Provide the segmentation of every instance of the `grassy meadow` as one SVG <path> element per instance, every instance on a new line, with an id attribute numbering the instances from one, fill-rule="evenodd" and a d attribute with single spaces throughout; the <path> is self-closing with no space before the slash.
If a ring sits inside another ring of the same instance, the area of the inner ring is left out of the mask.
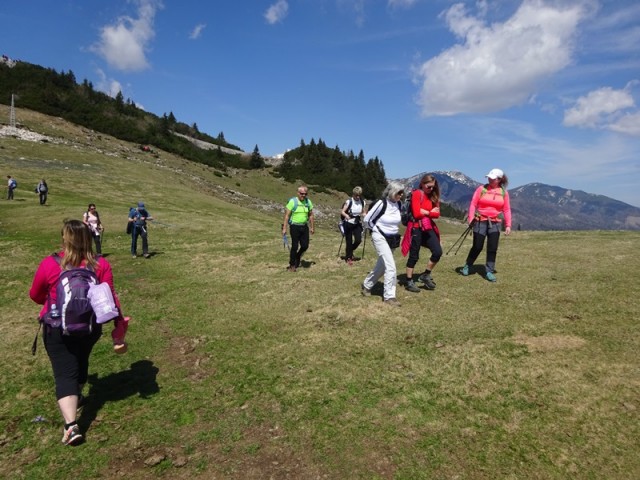
<path id="1" fill-rule="evenodd" d="M 280 232 L 282 210 L 265 208 L 269 202 L 283 203 L 297 188 L 263 172 L 240 172 L 229 177 L 161 152 L 155 157 L 129 144 L 31 112 L 18 110 L 18 119 L 35 131 L 63 139 L 64 143 L 39 143 L 0 138 L 0 166 L 19 181 L 15 202 L 0 200 L 0 305 L 3 327 L 0 339 L 0 478 L 23 479 L 114 478 L 293 479 L 640 479 L 640 386 L 638 318 L 639 232 L 516 232 L 500 241 L 495 285 L 476 274 L 464 278 L 457 273 L 471 244 L 469 238 L 458 254 L 444 255 L 434 274 L 438 289 L 414 294 L 398 288 L 402 309 L 383 306 L 380 289 L 367 299 L 360 295 L 360 284 L 376 259 L 368 240 L 363 259 L 350 268 L 337 258 L 340 239 L 335 227 L 341 197 L 311 192 L 311 198 L 325 214 L 304 258 L 306 267 L 289 274 Z M 75 448 L 64 447 L 50 366 L 40 339 L 36 356 L 30 355 L 39 308 L 27 296 L 38 262 L 58 247 L 63 218 L 80 218 L 89 202 L 96 203 L 106 229 L 103 250 L 111 264 L 125 315 L 131 316 L 128 354 L 114 355 L 107 327 L 90 360 L 89 402 L 78 420 L 88 442 Z M 149 226 L 150 259 L 131 259 L 125 227 L 128 208 L 142 199 L 157 222 Z M 445 253 L 465 228 L 459 223 L 440 221 Z M 41 207 L 33 190 L 42 176 L 50 185 L 49 205 Z M 397 251 L 398 270 L 402 277 L 405 261 Z M 417 270 L 423 269 L 428 252 L 423 251 Z"/>

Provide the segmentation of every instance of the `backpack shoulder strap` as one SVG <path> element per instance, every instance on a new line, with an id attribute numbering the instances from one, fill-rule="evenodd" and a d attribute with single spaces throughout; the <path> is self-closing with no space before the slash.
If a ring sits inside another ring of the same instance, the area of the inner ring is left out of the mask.
<path id="1" fill-rule="evenodd" d="M 373 227 L 375 227 L 377 222 L 386 211 L 387 205 L 387 200 L 385 199 L 380 199 L 380 202 L 382 202 L 382 205 L 379 211 L 374 218 L 371 218 L 369 222 Z"/>

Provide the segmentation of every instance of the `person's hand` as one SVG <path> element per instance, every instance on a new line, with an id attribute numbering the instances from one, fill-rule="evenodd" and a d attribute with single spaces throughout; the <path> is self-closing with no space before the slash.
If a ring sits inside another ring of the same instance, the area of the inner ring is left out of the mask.
<path id="1" fill-rule="evenodd" d="M 438 207 L 436 207 L 432 209 L 431 212 L 440 213 L 440 208 Z"/>
<path id="2" fill-rule="evenodd" d="M 511 231 L 511 227 L 506 227 L 505 230 L 505 235 L 510 235 Z"/>
<path id="3" fill-rule="evenodd" d="M 310 229 L 310 233 L 313 234 L 314 234 L 315 230 L 313 226 L 311 226 Z"/>

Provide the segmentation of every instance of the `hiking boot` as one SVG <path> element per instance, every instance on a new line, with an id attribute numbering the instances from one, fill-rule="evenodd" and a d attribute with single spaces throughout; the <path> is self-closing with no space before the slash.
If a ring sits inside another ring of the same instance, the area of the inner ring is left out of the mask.
<path id="1" fill-rule="evenodd" d="M 487 271 L 485 277 L 488 281 L 492 282 L 496 282 L 497 280 L 497 279 L 494 273 L 489 271 Z"/>
<path id="2" fill-rule="evenodd" d="M 420 291 L 419 287 L 417 286 L 413 280 L 409 280 L 405 286 L 405 289 L 408 291 L 415 293 L 419 293 Z"/>
<path id="3" fill-rule="evenodd" d="M 424 283 L 426 289 L 430 290 L 434 290 L 436 287 L 436 285 L 432 278 L 430 274 L 422 274 L 419 278 L 420 281 Z"/>
<path id="4" fill-rule="evenodd" d="M 361 286 L 361 292 L 362 296 L 368 297 L 371 296 L 371 289 L 367 289 L 364 285 L 363 283 Z"/>
<path id="5" fill-rule="evenodd" d="M 464 276 L 468 276 L 470 272 L 470 268 L 469 265 L 465 264 L 462 268 L 461 270 L 461 274 Z"/>
<path id="6" fill-rule="evenodd" d="M 390 298 L 386 300 L 385 299 L 383 303 L 386 305 L 394 307 L 401 307 L 401 305 L 399 301 L 395 298 Z"/>
<path id="7" fill-rule="evenodd" d="M 63 444 L 69 446 L 77 445 L 83 441 L 83 437 L 79 430 L 78 425 L 74 425 L 64 430 L 62 441 Z"/>

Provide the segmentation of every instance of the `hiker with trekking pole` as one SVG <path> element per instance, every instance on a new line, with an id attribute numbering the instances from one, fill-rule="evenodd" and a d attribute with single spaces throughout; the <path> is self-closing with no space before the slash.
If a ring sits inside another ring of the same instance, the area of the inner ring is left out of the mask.
<path id="1" fill-rule="evenodd" d="M 512 222 L 509 194 L 506 190 L 508 179 L 502 170 L 494 168 L 486 176 L 488 183 L 477 188 L 472 197 L 469 208 L 467 220 L 473 232 L 473 243 L 464 265 L 460 271 L 463 276 L 468 276 L 475 261 L 484 248 L 485 238 L 487 241 L 487 247 L 485 269 L 485 278 L 491 282 L 496 282 L 495 267 L 502 220 L 505 224 L 505 235 L 510 235 Z"/>
<path id="2" fill-rule="evenodd" d="M 96 205 L 93 203 L 89 203 L 87 211 L 83 215 L 82 220 L 84 224 L 88 226 L 95 244 L 97 254 L 101 254 L 102 240 L 101 236 L 104 232 L 104 228 L 100 220 L 100 216 L 96 209 Z"/>
<path id="3" fill-rule="evenodd" d="M 353 265 L 354 258 L 353 253 L 358 247 L 362 240 L 363 227 L 361 219 L 366 215 L 366 204 L 362 197 L 363 192 L 361 187 L 357 186 L 352 190 L 352 197 L 346 200 L 343 205 L 341 212 L 341 217 L 340 230 L 343 237 L 346 241 L 345 261 L 349 266 Z M 339 248 L 338 256 L 341 253 Z M 341 239 L 340 249 L 342 244 Z"/>

